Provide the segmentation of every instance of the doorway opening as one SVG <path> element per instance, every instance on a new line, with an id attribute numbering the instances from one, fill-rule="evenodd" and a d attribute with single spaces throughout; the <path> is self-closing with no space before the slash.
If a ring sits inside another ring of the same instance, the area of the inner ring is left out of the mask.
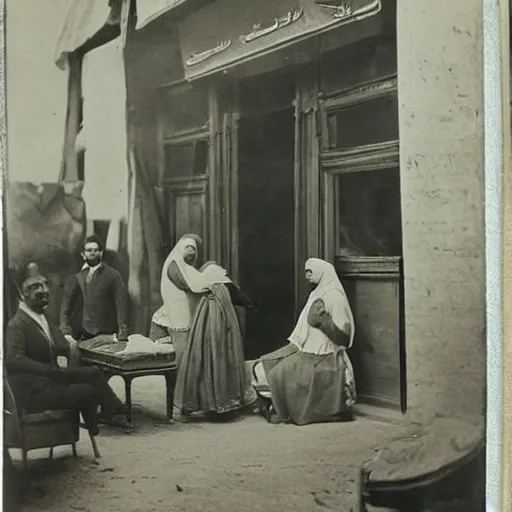
<path id="1" fill-rule="evenodd" d="M 258 312 L 248 311 L 245 316 L 245 343 L 246 359 L 256 358 L 284 345 L 293 328 L 295 319 L 295 282 L 294 185 L 294 112 L 292 107 L 269 113 L 241 118 L 239 128 L 238 224 L 239 228 L 239 259 L 240 285 L 257 306 Z"/>

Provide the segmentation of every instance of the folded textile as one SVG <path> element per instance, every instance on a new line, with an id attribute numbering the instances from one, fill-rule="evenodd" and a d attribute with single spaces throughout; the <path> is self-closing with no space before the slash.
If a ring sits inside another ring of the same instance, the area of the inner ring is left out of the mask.
<path id="1" fill-rule="evenodd" d="M 174 348 L 170 343 L 162 344 L 154 343 L 153 341 L 146 337 L 139 334 L 129 335 L 126 347 L 119 353 L 126 354 L 142 353 L 145 354 L 153 354 L 170 353 L 174 352 Z"/>
<path id="2" fill-rule="evenodd" d="M 113 355 L 123 357 L 129 356 L 133 357 L 137 355 L 152 355 L 171 354 L 175 352 L 174 346 L 170 343 L 161 344 L 155 343 L 148 338 L 139 334 L 128 335 L 128 341 L 118 341 L 115 335 L 100 335 L 87 340 L 82 340 L 78 342 L 79 349 L 86 351 Z"/>

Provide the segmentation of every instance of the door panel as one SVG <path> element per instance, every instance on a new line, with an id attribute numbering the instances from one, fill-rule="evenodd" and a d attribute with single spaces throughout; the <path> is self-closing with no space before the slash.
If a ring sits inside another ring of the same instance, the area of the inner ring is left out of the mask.
<path id="1" fill-rule="evenodd" d="M 402 338 L 400 312 L 401 293 L 400 280 L 399 258 L 355 258 L 347 259 L 339 258 L 336 265 L 347 293 L 354 317 L 355 325 L 355 334 L 354 345 L 348 352 L 353 364 L 359 401 L 399 409 L 404 407 L 402 392 L 402 382 L 404 375 L 404 363 L 402 353 Z"/>
<path id="2" fill-rule="evenodd" d="M 178 239 L 185 234 L 190 233 L 198 234 L 203 240 L 205 232 L 204 228 L 205 216 L 205 204 L 206 198 L 204 193 L 194 193 L 181 195 L 175 194 L 175 228 L 176 238 Z"/>
<path id="3" fill-rule="evenodd" d="M 399 354 L 398 331 L 399 322 L 398 313 L 398 282 L 360 278 L 356 280 L 352 280 L 350 294 L 353 307 L 356 326 L 356 337 L 353 351 L 355 358 L 354 363 L 359 395 L 371 401 L 387 403 L 398 408 L 400 407 Z"/>
<path id="4" fill-rule="evenodd" d="M 203 246 L 199 249 L 199 258 L 202 262 L 202 255 L 208 254 L 207 248 L 208 244 L 206 224 L 207 220 L 207 178 L 200 180 L 184 180 L 179 183 L 175 183 L 166 187 L 167 193 L 167 209 L 169 216 L 169 226 L 171 238 L 174 244 L 178 241 L 180 237 L 188 233 L 195 234 L 201 238 L 203 242 Z"/>

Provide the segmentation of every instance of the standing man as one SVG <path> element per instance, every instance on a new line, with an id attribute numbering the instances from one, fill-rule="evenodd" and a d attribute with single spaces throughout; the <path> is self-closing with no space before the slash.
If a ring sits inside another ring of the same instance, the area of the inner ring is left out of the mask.
<path id="1" fill-rule="evenodd" d="M 65 336 L 80 340 L 93 338 L 98 335 L 109 335 L 116 334 L 119 341 L 126 341 L 128 334 L 127 317 L 128 295 L 120 273 L 102 261 L 104 248 L 102 242 L 95 234 L 85 240 L 82 255 L 84 264 L 80 272 L 71 278 L 66 288 L 62 302 L 60 318 L 61 330 Z M 81 316 L 79 326 L 74 333 L 70 320 L 72 315 L 77 313 Z"/>

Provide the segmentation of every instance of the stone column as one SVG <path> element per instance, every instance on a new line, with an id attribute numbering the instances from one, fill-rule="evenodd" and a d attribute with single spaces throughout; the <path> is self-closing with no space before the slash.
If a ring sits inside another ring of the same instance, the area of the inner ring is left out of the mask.
<path id="1" fill-rule="evenodd" d="M 427 424 L 437 416 L 481 421 L 485 398 L 485 282 L 484 211 L 483 82 L 483 33 L 481 0 L 397 0 L 399 122 L 404 265 L 405 279 L 405 310 L 408 412 L 411 419 Z"/>

